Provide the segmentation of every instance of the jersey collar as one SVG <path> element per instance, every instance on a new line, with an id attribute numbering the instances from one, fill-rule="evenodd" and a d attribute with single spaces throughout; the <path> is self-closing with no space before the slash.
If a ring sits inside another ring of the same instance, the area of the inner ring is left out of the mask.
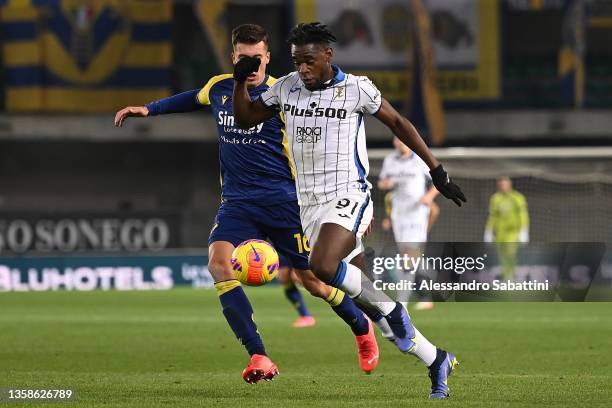
<path id="1" fill-rule="evenodd" d="M 332 69 L 334 73 L 334 76 L 329 80 L 321 85 L 321 87 L 317 89 L 318 91 L 326 89 L 335 85 L 345 80 L 346 74 L 336 65 L 332 65 Z"/>
<path id="2" fill-rule="evenodd" d="M 332 69 L 335 73 L 334 77 L 330 80 L 330 84 L 327 86 L 332 86 L 340 82 L 344 81 L 346 75 L 345 74 L 337 65 L 332 65 Z"/>
<path id="3" fill-rule="evenodd" d="M 259 88 L 267 85 L 269 78 L 269 74 L 266 74 L 262 82 L 260 83 L 256 86 L 250 89 L 253 90 L 257 90 Z"/>

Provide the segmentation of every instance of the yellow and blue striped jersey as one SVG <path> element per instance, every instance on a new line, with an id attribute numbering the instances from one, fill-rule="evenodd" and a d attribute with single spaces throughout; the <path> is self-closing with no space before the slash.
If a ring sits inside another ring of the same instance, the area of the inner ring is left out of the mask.
<path id="1" fill-rule="evenodd" d="M 197 94 L 197 102 L 202 105 L 210 105 L 216 121 L 219 140 L 219 151 L 222 193 L 223 200 L 247 200 L 262 204 L 292 201 L 297 199 L 294 178 L 283 121 L 280 114 L 248 130 L 241 129 L 235 125 L 232 104 L 233 78 L 230 73 L 213 77 Z M 275 82 L 274 78 L 267 76 L 260 86 L 249 89 L 250 98 L 254 100 Z"/>

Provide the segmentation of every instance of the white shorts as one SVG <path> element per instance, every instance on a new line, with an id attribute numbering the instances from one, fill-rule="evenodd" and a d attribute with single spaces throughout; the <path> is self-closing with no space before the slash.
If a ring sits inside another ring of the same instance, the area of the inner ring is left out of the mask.
<path id="1" fill-rule="evenodd" d="M 368 192 L 357 192 L 345 193 L 324 204 L 303 206 L 300 209 L 300 216 L 304 232 L 309 240 L 311 248 L 315 245 L 320 231 L 321 225 L 325 223 L 331 223 L 339 225 L 354 233 L 356 237 L 356 244 L 355 249 L 344 259 L 349 261 L 363 251 L 363 247 L 361 239 L 372 219 L 373 213 L 373 204 Z"/>
<path id="2" fill-rule="evenodd" d="M 427 230 L 430 210 L 428 206 L 423 205 L 415 210 L 398 214 L 393 214 L 392 219 L 392 223 L 394 236 L 396 243 L 423 243 L 427 241 Z"/>

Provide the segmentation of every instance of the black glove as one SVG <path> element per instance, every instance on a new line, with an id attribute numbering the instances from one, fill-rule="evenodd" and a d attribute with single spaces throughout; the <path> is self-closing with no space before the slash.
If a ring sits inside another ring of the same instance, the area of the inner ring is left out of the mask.
<path id="1" fill-rule="evenodd" d="M 447 173 L 440 164 L 439 166 L 430 171 L 431 178 L 434 185 L 439 192 L 445 197 L 452 200 L 459 206 L 461 206 L 461 201 L 465 202 L 467 201 L 464 194 L 458 186 L 452 182 Z"/>
<path id="2" fill-rule="evenodd" d="M 233 75 L 234 79 L 238 82 L 242 82 L 246 81 L 247 77 L 251 74 L 258 71 L 261 61 L 259 58 L 250 57 L 246 56 L 239 60 L 234 66 L 234 71 Z"/>

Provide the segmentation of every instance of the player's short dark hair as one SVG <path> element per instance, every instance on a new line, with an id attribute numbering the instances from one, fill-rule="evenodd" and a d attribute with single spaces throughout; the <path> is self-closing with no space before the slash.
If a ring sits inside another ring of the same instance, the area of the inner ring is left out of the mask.
<path id="1" fill-rule="evenodd" d="M 293 45 L 320 44 L 328 46 L 331 42 L 336 42 L 336 38 L 326 25 L 319 22 L 314 22 L 310 23 L 301 23 L 294 27 L 290 32 L 287 40 L 288 44 Z"/>
<path id="2" fill-rule="evenodd" d="M 261 26 L 254 24 L 243 24 L 236 27 L 232 30 L 232 44 L 234 47 L 237 43 L 250 44 L 256 44 L 263 41 L 267 49 L 269 46 L 269 35 L 267 31 Z"/>

